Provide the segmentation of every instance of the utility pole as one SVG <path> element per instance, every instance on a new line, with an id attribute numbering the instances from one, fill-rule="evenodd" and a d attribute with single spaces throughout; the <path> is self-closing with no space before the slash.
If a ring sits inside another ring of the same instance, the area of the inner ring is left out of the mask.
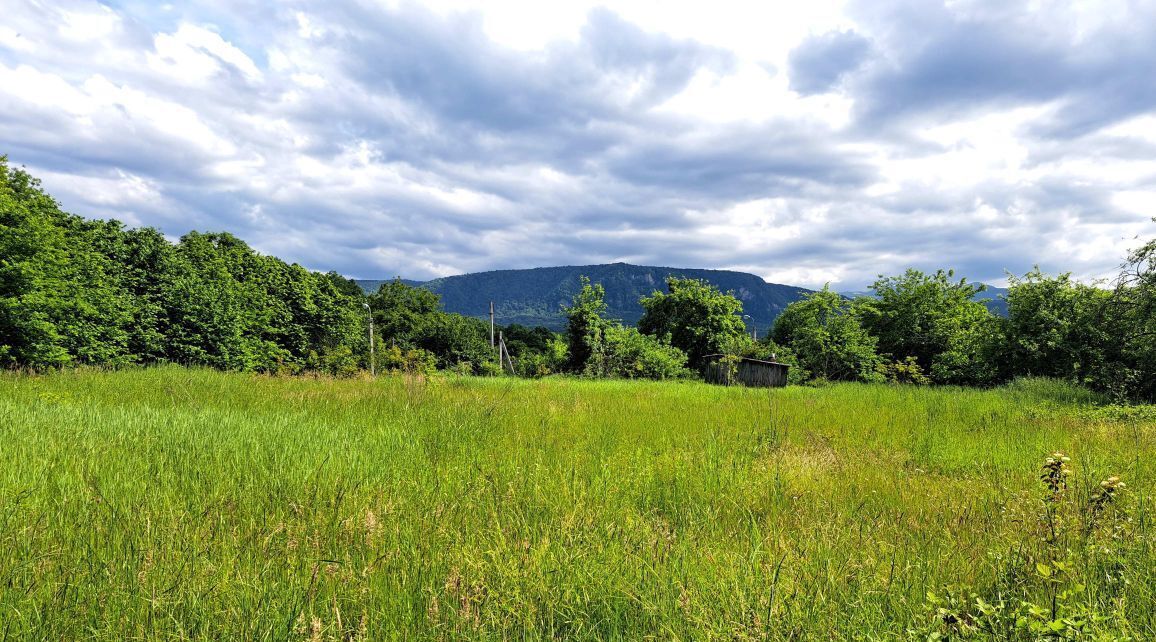
<path id="1" fill-rule="evenodd" d="M 369 321 L 368 331 L 369 337 L 370 361 L 371 377 L 375 377 L 375 352 L 374 331 L 372 310 L 368 303 L 363 303 L 364 308 L 367 310 Z"/>
<path id="2" fill-rule="evenodd" d="M 494 305 L 493 301 L 490 301 L 489 306 L 490 328 L 490 332 L 491 348 L 495 347 L 495 314 Z"/>

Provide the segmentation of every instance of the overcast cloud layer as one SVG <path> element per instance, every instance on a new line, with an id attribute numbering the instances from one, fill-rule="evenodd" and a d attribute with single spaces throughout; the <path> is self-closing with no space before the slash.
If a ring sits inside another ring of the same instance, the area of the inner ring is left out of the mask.
<path id="1" fill-rule="evenodd" d="M 426 278 L 488 269 L 610 262 L 739 269 L 779 283 L 859 289 L 880 273 L 951 266 L 973 279 L 1001 284 L 1005 270 L 1021 274 L 1035 265 L 1089 279 L 1110 274 L 1136 240 L 1156 230 L 1156 1 L 1082 3 L 932 2 L 790 3 L 753 10 L 750 2 L 571 4 L 490 0 L 481 8 L 451 0 L 424 5 L 363 0 L 199 1 L 165 6 L 148 1 L 0 0 L 0 153 L 33 172 L 74 213 L 154 226 L 175 238 L 191 229 L 232 232 L 262 251 L 314 268 L 367 278 Z"/>

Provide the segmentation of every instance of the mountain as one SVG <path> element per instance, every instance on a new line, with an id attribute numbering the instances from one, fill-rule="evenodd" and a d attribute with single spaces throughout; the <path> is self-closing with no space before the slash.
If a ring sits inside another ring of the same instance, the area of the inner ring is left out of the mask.
<path id="1" fill-rule="evenodd" d="M 377 291 L 381 285 L 392 281 L 393 279 L 376 280 L 364 279 L 353 279 L 362 289 L 365 293 L 372 293 Z M 411 287 L 420 287 L 425 282 L 421 281 L 401 278 L 402 283 Z"/>
<path id="2" fill-rule="evenodd" d="M 1006 300 L 1002 299 L 1009 291 L 1005 288 L 1001 288 L 989 285 L 985 291 L 976 294 L 973 299 L 983 303 L 992 312 L 997 315 L 1006 317 L 1008 312 L 1007 304 Z"/>
<path id="3" fill-rule="evenodd" d="M 743 302 L 744 312 L 752 317 L 748 324 L 762 336 L 768 331 L 777 315 L 789 304 L 811 291 L 803 288 L 766 282 L 756 275 L 733 271 L 644 266 L 616 263 L 599 265 L 553 267 L 483 272 L 440 278 L 418 285 L 440 295 L 445 311 L 488 319 L 489 301 L 494 301 L 497 322 L 504 325 L 516 323 L 529 326 L 541 325 L 557 331 L 565 330 L 566 323 L 561 307 L 569 305 L 580 286 L 580 276 L 588 276 L 592 282 L 602 284 L 606 291 L 607 317 L 618 319 L 629 325 L 636 324 L 643 312 L 639 299 L 656 291 L 665 291 L 665 278 L 671 275 L 705 280 L 725 292 L 730 291 Z M 358 284 L 368 292 L 376 290 L 382 281 L 357 280 Z"/>

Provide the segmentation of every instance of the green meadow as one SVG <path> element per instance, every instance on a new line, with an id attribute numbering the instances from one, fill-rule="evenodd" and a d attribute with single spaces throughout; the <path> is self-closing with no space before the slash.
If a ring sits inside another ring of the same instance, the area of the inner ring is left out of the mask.
<path id="1" fill-rule="evenodd" d="M 992 390 L 854 384 L 757 390 L 692 383 L 454 377 L 282 378 L 174 368 L 0 375 L 0 640 L 516 640 L 1109 639 L 1156 640 L 1156 553 L 1152 549 L 1151 495 L 1156 477 L 1156 412 L 1100 406 L 1091 393 L 1045 380 L 1024 380 Z M 1040 469 L 1055 450 L 1071 457 L 1061 477 Z"/>

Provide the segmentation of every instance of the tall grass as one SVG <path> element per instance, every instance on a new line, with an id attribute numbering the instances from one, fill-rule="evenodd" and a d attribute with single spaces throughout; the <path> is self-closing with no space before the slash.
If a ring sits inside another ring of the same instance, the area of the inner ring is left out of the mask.
<path id="1" fill-rule="evenodd" d="M 946 586 L 1006 587 L 1009 551 L 1025 550 L 1036 537 L 1040 462 L 1058 449 L 1073 458 L 1073 493 L 1089 491 L 1105 476 L 1125 479 L 1132 526 L 1121 550 L 1122 585 L 1096 606 L 1111 616 L 1106 629 L 1138 639 L 1156 639 L 1156 564 L 1148 504 L 1156 473 L 1156 422 L 1088 418 L 1088 396 L 1052 383 L 1027 382 L 991 391 L 854 385 L 756 390 L 677 383 L 452 378 L 353 380 L 277 378 L 166 368 L 0 378 L 0 639 L 317 639 L 900 639 L 929 616 L 927 593 Z"/>

